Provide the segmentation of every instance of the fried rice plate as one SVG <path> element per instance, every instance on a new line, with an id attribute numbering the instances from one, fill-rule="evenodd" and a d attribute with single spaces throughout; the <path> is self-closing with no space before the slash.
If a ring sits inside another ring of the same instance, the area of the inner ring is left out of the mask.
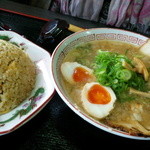
<path id="1" fill-rule="evenodd" d="M 26 53 L 18 46 L 10 42 L 4 41 L 5 40 L 0 40 L 0 114 L 4 114 L 4 113 L 8 112 L 17 106 L 30 95 L 35 85 L 36 77 L 36 72 L 34 63 L 32 61 Z"/>

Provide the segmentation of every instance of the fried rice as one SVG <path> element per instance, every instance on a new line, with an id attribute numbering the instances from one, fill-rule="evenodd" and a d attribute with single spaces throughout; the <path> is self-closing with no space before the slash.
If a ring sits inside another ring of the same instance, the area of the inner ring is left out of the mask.
<path id="1" fill-rule="evenodd" d="M 0 114 L 6 113 L 7 112 L 11 110 L 17 106 L 30 95 L 35 85 L 36 75 L 35 66 L 34 64 L 27 54 L 19 47 L 14 44 L 11 43 L 3 40 L 0 40 Z"/>

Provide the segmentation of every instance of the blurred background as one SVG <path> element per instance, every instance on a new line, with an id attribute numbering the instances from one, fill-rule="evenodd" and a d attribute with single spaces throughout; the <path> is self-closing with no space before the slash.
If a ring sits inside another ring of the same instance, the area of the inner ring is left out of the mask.
<path id="1" fill-rule="evenodd" d="M 11 0 L 9 1 L 14 1 L 20 3 L 37 7 L 55 12 L 62 14 L 74 16 L 75 17 L 84 19 L 89 20 L 93 22 L 97 22 L 113 27 L 121 28 L 134 31 L 140 33 L 144 34 L 148 36 L 150 35 L 150 1 L 148 0 L 23 0 L 25 1 L 19 0 Z"/>

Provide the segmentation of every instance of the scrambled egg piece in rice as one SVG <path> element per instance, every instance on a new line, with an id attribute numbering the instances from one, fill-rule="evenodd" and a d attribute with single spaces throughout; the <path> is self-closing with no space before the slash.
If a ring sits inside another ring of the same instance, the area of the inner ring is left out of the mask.
<path id="1" fill-rule="evenodd" d="M 0 114 L 6 113 L 14 108 L 18 105 L 30 95 L 33 88 L 34 88 L 36 77 L 35 65 L 34 64 L 29 57 L 22 49 L 15 45 L 9 42 L 2 40 L 0 40 Z"/>

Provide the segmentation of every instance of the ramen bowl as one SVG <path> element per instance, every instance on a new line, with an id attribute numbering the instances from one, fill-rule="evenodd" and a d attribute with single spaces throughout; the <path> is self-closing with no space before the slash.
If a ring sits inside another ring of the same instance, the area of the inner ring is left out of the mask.
<path id="1" fill-rule="evenodd" d="M 109 126 L 96 119 L 87 114 L 84 110 L 79 107 L 77 103 L 72 100 L 70 96 L 64 88 L 61 81 L 61 71 L 60 67 L 63 61 L 66 56 L 73 48 L 82 43 L 85 43 L 93 41 L 104 41 L 108 40 L 112 41 L 125 42 L 136 46 L 140 46 L 144 44 L 147 40 L 148 38 L 142 35 L 128 31 L 118 29 L 106 28 L 99 28 L 95 29 L 88 29 L 84 31 L 78 32 L 71 35 L 65 39 L 57 46 L 52 55 L 51 67 L 51 71 L 53 79 L 53 82 L 56 90 L 64 102 L 78 115 L 83 119 L 94 126 L 109 133 L 128 138 L 132 139 L 145 140 L 150 140 L 150 137 L 135 135 L 129 133 Z"/>

